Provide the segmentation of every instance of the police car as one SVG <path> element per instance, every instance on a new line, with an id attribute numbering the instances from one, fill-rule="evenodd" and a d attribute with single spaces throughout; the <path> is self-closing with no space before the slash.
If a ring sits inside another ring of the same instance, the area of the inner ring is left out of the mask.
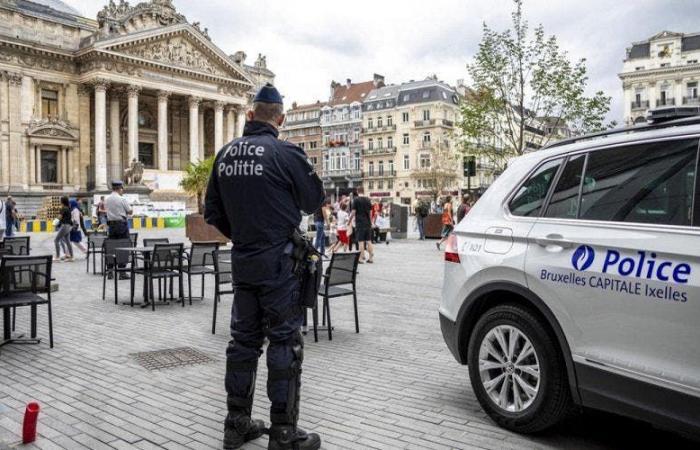
<path id="1" fill-rule="evenodd" d="M 445 275 L 439 313 L 444 340 L 459 363 L 467 364 L 472 387 L 483 409 L 502 427 L 521 433 L 532 433 L 551 427 L 580 406 L 610 411 L 695 435 L 700 431 L 700 179 L 698 175 L 700 131 L 700 117 L 646 125 L 567 140 L 514 160 L 456 228 L 445 254 Z"/>

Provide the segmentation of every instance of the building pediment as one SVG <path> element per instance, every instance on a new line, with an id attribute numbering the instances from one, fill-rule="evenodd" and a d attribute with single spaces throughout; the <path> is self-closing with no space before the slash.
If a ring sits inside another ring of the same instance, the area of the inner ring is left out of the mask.
<path id="1" fill-rule="evenodd" d="M 58 139 L 77 140 L 78 138 L 78 131 L 72 127 L 69 123 L 56 119 L 43 119 L 32 121 L 29 125 L 26 132 L 29 137 L 48 138 Z"/>
<path id="2" fill-rule="evenodd" d="M 86 49 L 82 54 L 88 54 L 95 51 L 150 64 L 156 64 L 167 70 L 168 68 L 189 71 L 195 73 L 233 80 L 250 87 L 252 83 L 248 78 L 243 69 L 231 60 L 227 55 L 210 41 L 197 29 L 187 23 L 183 23 L 116 37 L 96 42 L 90 49 Z"/>
<path id="3" fill-rule="evenodd" d="M 676 37 L 681 38 L 684 36 L 680 33 L 668 31 L 663 31 L 653 36 L 649 39 L 649 42 L 661 39 L 674 38 Z"/>

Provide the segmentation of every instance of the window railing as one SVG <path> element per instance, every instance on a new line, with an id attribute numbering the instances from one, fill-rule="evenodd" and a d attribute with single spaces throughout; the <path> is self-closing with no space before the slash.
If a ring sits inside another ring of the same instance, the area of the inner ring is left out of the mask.
<path id="1" fill-rule="evenodd" d="M 666 98 L 660 98 L 656 100 L 656 106 L 671 106 L 675 105 L 675 98 L 668 97 Z"/>
<path id="2" fill-rule="evenodd" d="M 363 154 L 368 156 L 373 155 L 379 155 L 392 154 L 396 153 L 397 149 L 398 148 L 391 146 L 393 147 L 371 148 L 367 148 L 363 149 Z"/>
<path id="3" fill-rule="evenodd" d="M 683 104 L 689 104 L 693 105 L 700 104 L 700 97 L 694 96 L 684 96 L 683 99 Z"/>
<path id="4" fill-rule="evenodd" d="M 645 109 L 649 108 L 649 101 L 647 100 L 642 100 L 640 101 L 635 101 L 631 102 L 631 108 L 632 110 Z"/>
<path id="5" fill-rule="evenodd" d="M 396 125 L 392 124 L 391 125 L 387 125 L 381 126 L 363 128 L 363 130 L 362 130 L 364 134 L 372 134 L 388 132 L 392 132 L 396 130 Z"/>

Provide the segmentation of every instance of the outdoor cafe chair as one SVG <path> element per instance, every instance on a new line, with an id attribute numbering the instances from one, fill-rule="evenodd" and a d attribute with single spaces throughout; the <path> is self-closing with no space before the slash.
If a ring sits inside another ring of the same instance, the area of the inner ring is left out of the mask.
<path id="1" fill-rule="evenodd" d="M 90 257 L 92 257 L 93 274 L 97 274 L 96 267 L 96 258 L 99 254 L 101 262 L 100 266 L 103 270 L 104 261 L 103 252 L 103 243 L 106 238 L 107 240 L 107 235 L 102 233 L 92 232 L 87 235 L 86 269 L 86 272 L 89 272 L 90 268 Z"/>
<path id="2" fill-rule="evenodd" d="M 166 244 L 170 243 L 169 238 L 144 238 L 143 241 L 144 247 L 152 247 L 158 244 Z M 162 299 L 162 293 L 168 291 L 167 279 L 164 280 L 159 278 L 158 283 L 159 299 Z M 170 293 L 172 297 L 173 292 L 172 283 L 170 285 Z M 165 286 L 162 285 L 165 283 Z"/>
<path id="3" fill-rule="evenodd" d="M 138 245 L 138 233 L 136 232 L 130 232 L 129 235 L 129 239 L 131 240 L 133 248 L 134 247 Z"/>
<path id="4" fill-rule="evenodd" d="M 192 303 L 192 276 L 201 275 L 201 299 L 204 300 L 205 286 L 205 275 L 216 275 L 215 264 L 215 256 L 219 247 L 219 242 L 214 241 L 208 242 L 193 242 L 187 257 L 186 264 L 182 269 L 187 273 L 188 279 L 188 294 L 190 306 Z"/>
<path id="5" fill-rule="evenodd" d="M 3 247 L 9 249 L 9 254 L 17 256 L 26 255 L 30 254 L 30 236 L 15 236 L 13 237 L 5 237 L 3 241 Z"/>
<path id="6" fill-rule="evenodd" d="M 319 295 L 323 299 L 322 306 L 323 321 L 327 323 L 328 334 L 329 340 L 332 340 L 332 328 L 329 299 L 353 295 L 355 325 L 356 333 L 359 333 L 359 322 L 356 289 L 356 283 L 357 271 L 360 254 L 359 252 L 350 252 L 348 253 L 334 253 L 331 258 L 328 266 L 323 276 L 322 284 L 320 288 Z M 318 306 L 313 309 L 314 341 L 318 342 Z"/>
<path id="7" fill-rule="evenodd" d="M 168 238 L 144 238 L 143 241 L 145 247 L 152 247 L 157 244 L 166 244 L 170 243 Z"/>
<path id="8" fill-rule="evenodd" d="M 102 274 L 103 280 L 102 299 L 105 300 L 106 296 L 106 282 L 111 273 L 114 285 L 114 302 L 118 305 L 118 282 L 121 274 L 132 273 L 132 268 L 128 266 L 132 263 L 131 256 L 128 252 L 120 251 L 116 250 L 120 248 L 133 247 L 131 239 L 127 238 L 116 239 L 112 238 L 108 238 L 103 241 L 103 251 L 104 265 Z M 131 282 L 133 292 L 133 278 Z"/>
<path id="9" fill-rule="evenodd" d="M 4 256 L 0 261 L 0 308 L 7 312 L 9 308 L 28 307 L 32 308 L 31 315 L 31 339 L 18 341 L 25 343 L 40 343 L 36 336 L 36 306 L 47 304 L 48 316 L 49 338 L 50 347 L 53 348 L 53 329 L 51 304 L 52 256 L 33 256 L 23 255 L 21 256 Z M 9 327 L 8 314 L 4 312 L 4 328 Z M 17 275 L 18 271 L 23 274 L 21 280 Z M 5 329 L 5 335 L 9 334 L 9 330 Z"/>
<path id="10" fill-rule="evenodd" d="M 215 334 L 216 327 L 218 303 L 221 301 L 221 296 L 225 294 L 235 294 L 232 271 L 231 259 L 230 252 L 222 252 L 218 249 L 215 253 L 214 263 L 215 275 L 215 295 L 213 305 L 213 313 L 212 334 Z"/>
<path id="11" fill-rule="evenodd" d="M 183 268 L 184 246 L 182 243 L 172 244 L 155 244 L 147 259 L 145 257 L 143 266 L 134 268 L 132 273 L 142 275 L 144 279 L 145 288 L 150 292 L 150 299 L 152 310 L 155 311 L 155 300 L 153 297 L 153 280 L 170 280 L 172 284 L 177 277 L 179 290 L 179 298 L 182 299 L 182 306 L 185 307 L 185 299 L 183 293 Z M 134 288 L 134 284 L 132 279 L 132 286 L 131 297 L 133 302 Z"/>

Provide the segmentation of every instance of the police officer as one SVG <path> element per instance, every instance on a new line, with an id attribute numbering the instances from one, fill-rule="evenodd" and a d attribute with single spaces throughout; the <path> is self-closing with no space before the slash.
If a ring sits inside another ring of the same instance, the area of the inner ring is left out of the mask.
<path id="1" fill-rule="evenodd" d="M 248 112 L 243 136 L 226 145 L 217 155 L 206 194 L 205 219 L 233 241 L 232 269 L 236 292 L 232 309 L 231 330 L 232 337 L 227 350 L 226 385 L 228 413 L 225 424 L 224 449 L 233 449 L 262 435 L 264 422 L 251 419 L 258 359 L 261 355 L 264 338 L 268 337 L 267 362 L 268 372 L 267 393 L 271 403 L 269 449 L 319 449 L 321 442 L 319 436 L 297 428 L 303 355 L 303 340 L 300 332 L 303 316 L 299 301 L 299 283 L 293 271 L 291 234 L 301 221 L 300 209 L 310 214 L 321 206 L 324 196 L 322 184 L 302 149 L 290 143 L 278 140 L 278 128 L 284 121 L 282 96 L 271 84 L 261 88 L 254 99 L 253 110 Z"/>
<path id="2" fill-rule="evenodd" d="M 123 182 L 116 180 L 112 182 L 112 193 L 105 199 L 104 203 L 106 211 L 109 237 L 115 239 L 122 239 L 129 238 L 128 220 L 128 216 L 133 213 L 132 209 L 129 203 L 123 196 Z"/>

